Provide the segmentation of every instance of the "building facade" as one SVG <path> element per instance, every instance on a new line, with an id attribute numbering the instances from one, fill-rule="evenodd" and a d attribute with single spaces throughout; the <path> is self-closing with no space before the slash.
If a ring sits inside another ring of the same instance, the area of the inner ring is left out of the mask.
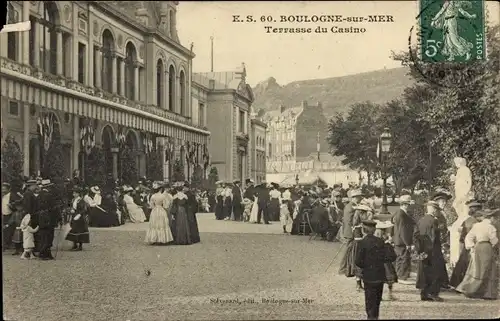
<path id="1" fill-rule="evenodd" d="M 262 182 L 266 181 L 266 133 L 267 125 L 254 114 L 251 114 L 251 150 L 252 156 L 251 177 L 257 185 Z"/>
<path id="2" fill-rule="evenodd" d="M 193 52 L 180 44 L 176 27 L 177 2 L 171 1 L 154 2 L 110 1 L 11 1 L 10 22 L 31 21 L 30 32 L 0 34 L 0 92 L 3 131 L 12 136 L 24 154 L 24 175 L 37 175 L 42 167 L 44 154 L 56 138 L 63 144 L 65 174 L 69 176 L 73 169 L 83 169 L 82 165 L 91 155 L 94 146 L 104 150 L 107 172 L 117 179 L 120 175 L 120 152 L 127 148 L 134 151 L 137 176 L 145 176 L 150 152 L 156 148 L 165 162 L 165 178 L 171 177 L 174 160 L 184 163 L 186 176 L 196 163 L 202 164 L 207 157 L 209 133 L 205 116 L 200 116 L 200 105 L 192 105 L 192 66 Z"/>
<path id="3" fill-rule="evenodd" d="M 219 179 L 231 182 L 238 179 L 243 182 L 252 175 L 252 160 L 250 131 L 251 127 L 250 118 L 251 106 L 254 100 L 252 88 L 246 82 L 246 68 L 243 64 L 234 71 L 223 72 L 193 73 L 193 88 L 196 88 L 197 95 L 196 99 L 200 110 L 202 106 L 208 106 L 203 116 L 211 135 L 208 148 L 211 159 L 211 164 L 218 169 Z"/>
<path id="4" fill-rule="evenodd" d="M 312 106 L 303 100 L 301 106 L 288 108 L 281 106 L 279 110 L 269 111 L 264 114 L 263 119 L 267 126 L 266 138 L 267 168 L 267 173 L 274 173 L 294 171 L 296 163 L 307 159 L 311 153 L 319 151 L 324 152 L 328 152 L 328 146 L 326 142 L 328 121 L 324 116 L 321 103 Z"/>

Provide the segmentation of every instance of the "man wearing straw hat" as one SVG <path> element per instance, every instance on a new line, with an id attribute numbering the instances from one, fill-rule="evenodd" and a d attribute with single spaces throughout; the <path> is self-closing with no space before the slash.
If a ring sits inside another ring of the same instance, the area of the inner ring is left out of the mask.
<path id="1" fill-rule="evenodd" d="M 411 266 L 411 251 L 413 247 L 413 234 L 415 226 L 415 222 L 409 212 L 409 207 L 413 202 L 410 195 L 402 195 L 399 200 L 400 208 L 398 212 L 394 215 L 392 219 L 394 226 L 394 233 L 393 237 L 394 247 L 397 256 L 396 263 L 396 270 L 399 282 L 403 284 L 413 284 L 408 279 L 410 278 Z"/>

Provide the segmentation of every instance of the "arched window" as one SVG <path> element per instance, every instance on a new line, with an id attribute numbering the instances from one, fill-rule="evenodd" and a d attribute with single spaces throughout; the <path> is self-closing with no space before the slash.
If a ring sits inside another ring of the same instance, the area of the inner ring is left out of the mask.
<path id="1" fill-rule="evenodd" d="M 171 10 L 169 12 L 169 29 L 170 37 L 173 37 L 175 33 L 175 19 L 174 12 L 175 11 Z"/>
<path id="2" fill-rule="evenodd" d="M 294 156 L 295 152 L 295 145 L 293 139 L 291 142 L 291 156 Z"/>
<path id="3" fill-rule="evenodd" d="M 180 92 L 180 114 L 182 115 L 186 115 L 186 79 L 184 71 L 181 71 L 180 74 L 179 78 Z"/>
<path id="4" fill-rule="evenodd" d="M 114 40 L 113 36 L 109 30 L 105 30 L 103 33 L 102 38 L 102 89 L 108 92 L 112 92 L 113 88 L 113 70 L 114 44 Z"/>
<path id="5" fill-rule="evenodd" d="M 271 158 L 273 153 L 272 149 L 272 145 L 270 142 L 268 145 L 268 157 Z"/>
<path id="6" fill-rule="evenodd" d="M 175 110 L 174 105 L 175 107 L 175 71 L 174 67 L 170 64 L 168 74 L 169 82 L 168 87 L 169 85 L 169 101 L 168 108 L 171 112 Z"/>
<path id="7" fill-rule="evenodd" d="M 52 1 L 42 1 L 43 11 L 43 15 L 37 25 L 40 29 L 34 32 L 41 32 L 41 37 L 40 41 L 41 43 L 40 54 L 40 67 L 46 72 L 56 74 L 57 72 L 57 60 L 63 57 L 57 57 L 57 39 L 56 24 L 58 13 L 56 4 Z"/>
<path id="8" fill-rule="evenodd" d="M 132 100 L 137 100 L 135 99 L 139 98 L 134 96 L 135 84 L 135 79 L 136 57 L 136 50 L 134 45 L 130 42 L 128 42 L 126 47 L 125 72 L 126 89 L 125 90 L 125 97 Z"/>
<path id="9" fill-rule="evenodd" d="M 161 59 L 159 59 L 157 63 L 156 78 L 156 85 L 157 93 L 156 91 L 157 97 L 157 106 L 161 108 L 165 107 L 164 106 L 163 97 L 164 75 L 164 68 L 163 63 Z"/>
<path id="10" fill-rule="evenodd" d="M 9 32 L 7 35 L 7 57 L 12 60 L 17 60 L 18 44 L 17 37 L 19 33 L 15 32 Z M 17 23 L 17 19 L 18 15 L 13 6 L 9 2 L 8 7 L 8 13 L 7 22 L 8 24 L 12 24 Z"/>

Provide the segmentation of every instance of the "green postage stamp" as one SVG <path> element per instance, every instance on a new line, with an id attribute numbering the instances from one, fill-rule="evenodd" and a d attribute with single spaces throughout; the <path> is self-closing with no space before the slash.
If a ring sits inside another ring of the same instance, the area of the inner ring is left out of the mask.
<path id="1" fill-rule="evenodd" d="M 425 62 L 463 62 L 486 59 L 485 36 L 485 0 L 420 0 L 420 37 L 421 59 Z"/>

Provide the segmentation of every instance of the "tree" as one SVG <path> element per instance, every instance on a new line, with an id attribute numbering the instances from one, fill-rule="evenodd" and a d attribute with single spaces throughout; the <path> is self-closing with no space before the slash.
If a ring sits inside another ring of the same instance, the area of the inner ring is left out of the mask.
<path id="1" fill-rule="evenodd" d="M 196 164 L 193 170 L 193 173 L 191 179 L 191 185 L 196 188 L 201 188 L 203 184 L 204 179 L 203 176 L 203 169 L 201 165 L 197 164 Z"/>
<path id="2" fill-rule="evenodd" d="M 183 162 L 179 159 L 176 159 L 173 166 L 173 180 L 174 182 L 185 181 L 184 166 Z"/>
<path id="3" fill-rule="evenodd" d="M 212 166 L 208 175 L 208 181 L 209 187 L 210 189 L 214 189 L 217 181 L 219 180 L 219 177 L 217 168 L 214 166 Z"/>
<path id="4" fill-rule="evenodd" d="M 2 171 L 1 176 L 2 182 L 8 183 L 12 185 L 20 184 L 22 182 L 23 164 L 23 155 L 18 144 L 17 144 L 12 136 L 8 135 L 2 147 L 1 154 L 1 169 Z"/>
<path id="5" fill-rule="evenodd" d="M 147 165 L 147 178 L 150 179 L 158 181 L 163 180 L 163 169 L 162 158 L 159 150 L 153 150 L 148 154 Z"/>
<path id="6" fill-rule="evenodd" d="M 86 156 L 84 164 L 85 179 L 85 183 L 89 186 L 97 186 L 102 187 L 106 185 L 107 181 L 106 164 L 105 153 L 101 149 L 97 147 L 93 147 L 90 153 Z"/>
<path id="7" fill-rule="evenodd" d="M 121 159 L 121 178 L 122 182 L 126 184 L 133 185 L 137 182 L 138 178 L 137 163 L 137 154 L 134 150 L 127 146 L 125 146 L 121 151 L 120 157 Z"/>
<path id="8" fill-rule="evenodd" d="M 59 136 L 55 136 L 52 141 L 47 152 L 46 153 L 43 158 L 43 168 L 41 172 L 41 177 L 53 180 L 60 180 L 64 177 L 65 173 L 64 156 L 62 145 Z"/>
<path id="9" fill-rule="evenodd" d="M 409 52 L 393 54 L 393 58 L 410 67 L 411 74 L 418 83 L 405 92 L 405 100 L 412 103 L 408 106 L 416 108 L 419 119 L 428 123 L 433 134 L 432 145 L 447 166 L 440 169 L 439 173 L 442 182 L 449 182 L 449 173 L 454 171 L 452 159 L 458 155 L 465 158 L 473 174 L 473 187 L 477 197 L 489 199 L 494 198 L 495 188 L 500 185 L 500 161 L 498 147 L 498 125 L 500 120 L 498 88 L 500 81 L 498 68 L 500 52 L 498 37 L 500 26 L 487 27 L 486 36 L 486 42 L 489 46 L 488 51 L 488 61 L 472 61 L 466 64 L 439 63 L 421 64 L 415 64 Z M 425 75 L 440 75 L 440 83 L 452 84 L 457 75 L 461 75 L 462 85 L 450 86 L 439 86 L 422 76 L 422 70 Z"/>
<path id="10" fill-rule="evenodd" d="M 379 135 L 382 129 L 378 119 L 383 106 L 368 102 L 354 104 L 345 119 L 340 113 L 330 120 L 328 141 L 335 156 L 344 156 L 343 164 L 348 165 L 352 168 L 368 172 L 369 183 L 378 169 L 378 163 L 376 155 L 376 149 Z"/>

